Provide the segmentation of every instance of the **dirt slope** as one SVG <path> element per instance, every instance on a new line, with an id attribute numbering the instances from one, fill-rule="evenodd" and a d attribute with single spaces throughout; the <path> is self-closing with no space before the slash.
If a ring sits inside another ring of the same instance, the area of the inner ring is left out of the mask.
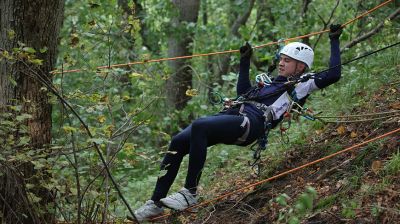
<path id="1" fill-rule="evenodd" d="M 176 214 L 165 222 L 173 223 L 311 223 L 400 223 L 400 172 L 389 172 L 386 168 L 394 155 L 399 153 L 400 143 L 400 134 L 398 133 L 355 150 L 341 155 L 257 187 L 251 191 L 232 196 L 206 208 L 201 209 L 197 214 Z M 376 121 L 345 124 L 330 124 L 309 137 L 306 144 L 297 146 L 286 154 L 286 159 L 277 166 L 273 172 L 261 174 L 266 178 L 328 155 L 352 145 L 377 136 L 400 127 L 400 116 L 398 113 L 397 117 Z M 355 109 L 352 114 L 376 113 L 400 109 L 400 88 L 398 84 L 383 86 L 364 107 Z M 317 192 L 311 208 L 300 214 L 301 208 L 296 207 L 296 203 L 303 197 L 307 187 L 312 187 Z M 263 159 L 263 165 L 267 167 L 270 163 L 268 159 Z M 279 203 L 278 197 L 282 199 L 282 194 L 286 194 L 284 202 Z M 245 179 L 241 182 L 249 181 L 254 183 L 256 180 Z M 233 187 L 239 181 L 235 180 L 231 182 Z M 241 186 L 236 186 L 231 189 L 236 189 Z"/>

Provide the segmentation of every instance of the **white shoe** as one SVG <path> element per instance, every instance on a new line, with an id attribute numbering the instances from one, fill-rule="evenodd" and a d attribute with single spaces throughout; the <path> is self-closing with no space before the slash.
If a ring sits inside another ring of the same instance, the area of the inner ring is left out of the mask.
<path id="1" fill-rule="evenodd" d="M 163 213 L 164 209 L 159 207 L 155 204 L 153 200 L 148 200 L 145 204 L 135 211 L 134 214 L 137 220 L 140 222 L 153 218 Z"/>
<path id="2" fill-rule="evenodd" d="M 175 210 L 182 211 L 191 206 L 196 204 L 197 200 L 193 194 L 189 192 L 189 190 L 183 187 L 180 191 L 160 200 L 160 202 L 166 206 L 167 207 Z"/>

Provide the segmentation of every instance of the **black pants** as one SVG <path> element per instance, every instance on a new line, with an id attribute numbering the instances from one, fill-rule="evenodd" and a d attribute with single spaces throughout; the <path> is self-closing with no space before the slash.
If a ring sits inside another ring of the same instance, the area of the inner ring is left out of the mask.
<path id="1" fill-rule="evenodd" d="M 167 170 L 165 175 L 158 178 L 152 198 L 153 201 L 158 201 L 166 196 L 177 175 L 181 163 L 184 156 L 189 154 L 189 161 L 188 172 L 186 178 L 185 187 L 192 192 L 196 192 L 197 187 L 206 158 L 207 152 L 207 147 L 220 143 L 229 144 L 235 144 L 238 138 L 242 136 L 246 130 L 246 128 L 241 127 L 244 117 L 240 115 L 221 114 L 197 119 L 189 126 L 172 138 L 169 148 L 170 153 L 166 154 L 161 164 L 161 170 Z M 240 145 L 247 145 L 253 142 L 264 133 L 264 125 L 262 120 L 248 116 L 250 123 L 250 132 L 246 142 Z"/>

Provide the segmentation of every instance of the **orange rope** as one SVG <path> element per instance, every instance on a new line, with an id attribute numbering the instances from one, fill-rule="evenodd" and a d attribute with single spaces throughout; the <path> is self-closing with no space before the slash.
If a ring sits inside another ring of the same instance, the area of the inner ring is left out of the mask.
<path id="1" fill-rule="evenodd" d="M 172 60 L 185 59 L 197 57 L 208 56 L 223 54 L 239 52 L 239 50 L 228 50 L 226 51 L 214 52 L 210 53 L 194 54 L 193 55 L 181 56 L 166 58 L 155 59 L 140 61 L 131 62 L 122 64 L 115 64 L 108 66 L 101 66 L 95 68 L 97 69 L 107 69 L 119 67 L 125 67 L 140 64 L 155 62 L 169 61 Z M 353 22 L 380 8 L 393 1 L 394 0 L 387 0 L 362 14 L 350 20 L 342 25 L 342 28 Z M 294 40 L 301 39 L 312 36 L 329 32 L 329 28 L 325 30 L 319 31 L 304 35 L 290 38 L 283 40 L 285 42 Z M 83 71 L 82 69 L 73 69 L 69 70 L 56 70 L 49 73 L 54 74 L 73 73 Z M 271 42 L 257 46 L 252 47 L 256 49 L 280 43 L 276 41 L 275 42 Z"/>
<path id="2" fill-rule="evenodd" d="M 246 186 L 236 190 L 220 196 L 213 199 L 208 200 L 185 209 L 185 211 L 204 206 L 213 202 L 215 202 L 232 195 L 245 190 L 262 184 L 278 178 L 292 173 L 299 170 L 315 164 L 325 160 L 329 159 L 338 155 L 349 151 L 377 140 L 393 134 L 400 131 L 400 128 L 391 131 L 384 134 L 368 140 L 352 146 L 332 154 L 324 157 L 305 164 L 301 166 L 292 169 L 281 173 L 271 177 L 252 184 Z M 154 221 L 163 218 L 165 218 L 172 215 L 172 213 L 169 213 L 152 219 L 149 221 Z"/>

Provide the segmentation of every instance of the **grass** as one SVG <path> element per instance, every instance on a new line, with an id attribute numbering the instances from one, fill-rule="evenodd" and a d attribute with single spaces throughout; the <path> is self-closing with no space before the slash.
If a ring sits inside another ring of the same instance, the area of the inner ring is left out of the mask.
<path id="1" fill-rule="evenodd" d="M 319 200 L 316 205 L 315 208 L 316 210 L 321 209 L 327 208 L 333 205 L 338 199 L 338 195 L 336 194 L 332 194 L 334 195 L 329 195 L 324 198 L 319 199 Z"/>
<path id="2" fill-rule="evenodd" d="M 395 153 L 394 153 L 391 159 L 385 163 L 384 169 L 383 169 L 386 175 L 398 175 L 400 172 L 400 152 L 399 150 Z"/>

